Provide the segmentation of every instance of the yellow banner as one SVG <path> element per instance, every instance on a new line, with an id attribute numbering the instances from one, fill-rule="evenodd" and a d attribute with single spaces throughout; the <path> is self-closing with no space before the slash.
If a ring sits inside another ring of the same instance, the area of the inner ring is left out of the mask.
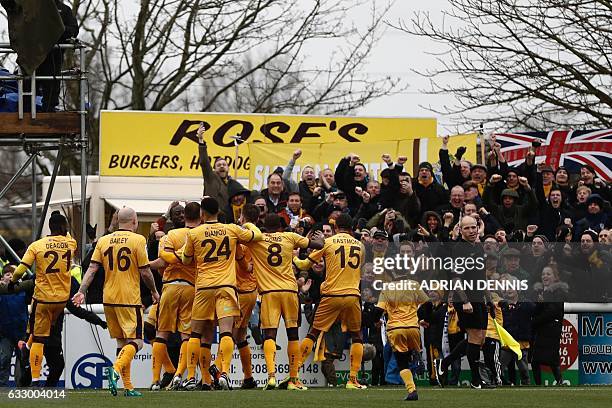
<path id="1" fill-rule="evenodd" d="M 289 142 L 302 145 L 327 143 L 359 145 L 363 143 L 406 140 L 436 137 L 436 118 L 382 118 L 248 114 L 184 113 L 120 111 L 102 111 L 100 121 L 100 175 L 109 176 L 194 177 L 200 177 L 196 131 L 202 121 L 206 129 L 205 136 L 211 158 L 224 157 L 233 169 L 237 168 L 237 178 L 248 178 L 252 163 L 257 163 L 250 158 L 248 144 L 263 144 L 273 150 L 284 148 Z M 232 136 L 240 136 L 245 143 L 239 145 L 237 154 Z M 357 149 L 346 146 L 344 151 Z"/>
<path id="2" fill-rule="evenodd" d="M 407 156 L 408 160 L 404 166 L 405 170 L 414 175 L 420 162 L 427 161 L 431 162 L 436 172 L 440 172 L 439 157 L 439 150 L 442 144 L 442 139 L 434 137 L 410 140 L 380 142 L 376 143 L 357 143 L 349 145 L 336 143 L 306 144 L 293 144 L 275 145 L 255 143 L 249 145 L 249 152 L 252 163 L 250 174 L 250 188 L 259 190 L 267 187 L 266 178 L 278 167 L 285 168 L 296 149 L 300 149 L 303 153 L 295 165 L 291 176 L 293 180 L 299 181 L 302 169 L 306 166 L 313 166 L 317 175 L 321 169 L 328 168 L 334 169 L 341 159 L 351 153 L 357 154 L 369 173 L 371 179 L 379 179 L 380 172 L 387 167 L 382 158 L 382 154 L 390 154 L 394 161 L 400 156 Z M 467 151 L 464 158 L 473 162 L 476 160 L 476 142 L 477 134 L 472 134 L 452 136 L 449 140 L 449 151 L 452 156 L 459 146 L 467 146 Z"/>

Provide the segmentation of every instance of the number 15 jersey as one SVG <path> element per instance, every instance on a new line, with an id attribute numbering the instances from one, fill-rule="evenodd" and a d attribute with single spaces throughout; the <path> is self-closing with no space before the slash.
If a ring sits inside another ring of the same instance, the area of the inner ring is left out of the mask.
<path id="1" fill-rule="evenodd" d="M 361 276 L 361 268 L 365 255 L 365 251 L 362 243 L 350 235 L 345 233 L 340 233 L 326 239 L 323 249 L 312 252 L 307 258 L 312 262 L 317 264 L 323 257 L 325 261 L 326 277 L 321 286 L 321 296 L 335 296 L 360 295 L 359 287 Z"/>
<path id="2" fill-rule="evenodd" d="M 100 238 L 94 251 L 91 261 L 100 264 L 104 267 L 105 275 L 103 294 L 103 304 L 110 306 L 138 306 L 142 305 L 140 289 L 140 274 L 139 269 L 147 267 L 149 263 L 146 251 L 146 241 L 143 236 L 127 230 L 118 230 L 113 233 Z"/>

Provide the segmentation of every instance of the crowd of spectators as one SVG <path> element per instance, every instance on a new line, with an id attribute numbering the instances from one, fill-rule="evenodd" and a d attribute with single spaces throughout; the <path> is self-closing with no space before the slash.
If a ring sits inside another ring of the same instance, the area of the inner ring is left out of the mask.
<path id="1" fill-rule="evenodd" d="M 529 283 L 529 294 L 510 290 L 497 293 L 497 318 L 526 351 L 521 359 L 504 348 L 497 356 L 502 367 L 508 367 L 508 375 L 493 375 L 493 382 L 518 384 L 530 382 L 527 372 L 530 362 L 536 384 L 541 382 L 541 365 L 549 365 L 559 382 L 559 341 L 563 316 L 563 301 L 582 301 L 606 302 L 612 297 L 611 254 L 612 242 L 611 187 L 588 165 L 582 166 L 579 174 L 572 174 L 564 167 L 555 168 L 543 163 L 536 163 L 536 147 L 530 148 L 520 166 L 510 166 L 493 137 L 484 166 L 462 159 L 467 149 L 463 146 L 451 155 L 446 136 L 439 152 L 440 174 L 429 161 L 420 163 L 415 174 L 409 174 L 406 155 L 394 159 L 388 154 L 381 154 L 386 166 L 378 175 L 369 173 L 357 154 L 349 154 L 340 160 L 335 169 L 323 169 L 317 174 L 313 166 L 302 166 L 299 181 L 293 179 L 294 169 L 301 156 L 301 150 L 294 151 L 285 168 L 276 168 L 267 178 L 267 188 L 252 192 L 230 176 L 228 163 L 222 158 L 210 158 L 205 140 L 200 139 L 199 154 L 203 178 L 203 195 L 217 198 L 223 210 L 221 220 L 228 223 L 237 222 L 245 205 L 254 204 L 260 211 L 260 228 L 267 213 L 279 214 L 286 229 L 306 236 L 319 229 L 327 238 L 335 233 L 335 221 L 340 214 L 348 214 L 353 218 L 354 232 L 364 244 L 367 253 L 362 274 L 363 328 L 366 340 L 376 347 L 372 370 L 372 384 L 383 384 L 392 378 L 393 355 L 385 347 L 384 321 L 371 317 L 377 297 L 373 267 L 376 258 L 398 254 L 408 256 L 431 255 L 435 248 L 451 245 L 460 240 L 459 222 L 465 215 L 477 219 L 480 240 L 486 251 L 486 278 L 494 280 L 523 280 Z M 429 362 L 443 354 L 443 342 L 448 342 L 451 349 L 464 338 L 446 291 L 433 290 L 428 293 L 431 300 L 420 308 L 419 317 L 425 329 L 425 345 Z M 296 272 L 306 319 L 310 319 L 320 297 L 320 286 L 325 278 L 325 264 L 317 263 L 308 272 Z M 174 201 L 165 216 L 151 226 L 148 247 L 150 260 L 156 259 L 159 239 L 170 229 L 184 225 L 184 206 Z M 327 333 L 328 348 L 323 366 L 330 385 L 335 383 L 333 360 L 340 358 L 343 342 L 339 327 Z M 103 273 L 99 273 L 89 292 L 90 302 L 96 300 L 96 288 L 102 288 Z M 458 384 L 459 365 L 453 364 L 448 380 L 450 384 Z M 439 271 L 425 270 L 414 279 L 434 278 Z M 255 317 L 250 328 L 255 339 L 260 338 Z M 143 284 L 143 304 L 152 303 Z M 5 369 L 6 361 L 2 358 L 0 372 Z M 108 232 L 117 227 L 112 222 Z M 392 270 L 388 279 L 396 278 Z M 516 380 L 515 367 L 521 377 Z M 0 337 L 7 336 L 0 328 Z"/>

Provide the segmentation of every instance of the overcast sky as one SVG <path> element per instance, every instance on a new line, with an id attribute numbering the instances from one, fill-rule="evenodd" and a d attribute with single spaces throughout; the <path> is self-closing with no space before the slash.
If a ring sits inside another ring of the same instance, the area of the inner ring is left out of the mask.
<path id="1" fill-rule="evenodd" d="M 431 95 L 425 95 L 420 91 L 429 87 L 428 81 L 411 70 L 423 70 L 437 66 L 436 58 L 427 52 L 443 50 L 442 46 L 426 39 L 414 37 L 388 26 L 382 38 L 376 47 L 369 63 L 365 68 L 366 72 L 376 76 L 384 76 L 389 75 L 400 78 L 406 89 L 399 94 L 379 99 L 362 108 L 357 114 L 373 116 L 437 117 L 439 126 L 439 134 L 446 133 L 452 130 L 445 126 L 445 118 L 435 114 L 421 106 L 431 106 L 439 108 L 445 103 L 452 102 L 451 96 Z M 396 0 L 387 18 L 388 22 L 397 25 L 399 20 L 403 19 L 408 23 L 411 16 L 417 11 L 429 11 L 434 19 L 440 21 L 441 11 L 449 7 L 448 0 L 429 0 L 425 1 L 405 0 Z M 370 18 L 370 7 L 362 7 L 355 10 L 353 17 L 357 27 L 364 26 Z M 315 45 L 305 50 L 315 57 L 313 63 L 318 60 L 325 66 L 327 59 L 325 53 L 314 49 Z M 127 0 L 121 3 L 125 10 L 133 9 L 136 13 L 139 0 Z M 0 21 L 0 32 L 5 28 L 5 21 Z M 381 4 L 387 0 L 368 0 Z M 7 42 L 9 38 L 1 38 Z"/>

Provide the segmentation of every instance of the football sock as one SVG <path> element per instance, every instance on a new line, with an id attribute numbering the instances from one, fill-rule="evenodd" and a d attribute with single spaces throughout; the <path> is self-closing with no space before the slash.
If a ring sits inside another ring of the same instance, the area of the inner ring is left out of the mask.
<path id="1" fill-rule="evenodd" d="M 42 368 L 43 357 L 44 343 L 33 342 L 31 347 L 30 354 L 29 359 L 30 357 L 30 363 L 32 380 L 36 381 L 39 379 Z"/>
<path id="2" fill-rule="evenodd" d="M 445 370 L 455 361 L 460 358 L 467 353 L 467 343 L 468 345 L 466 338 L 457 344 L 450 353 L 449 355 L 442 359 L 442 368 Z"/>
<path id="3" fill-rule="evenodd" d="M 187 366 L 188 350 L 188 340 L 183 340 L 181 344 L 179 355 L 179 361 L 178 366 L 176 370 L 176 374 L 182 376 Z"/>
<path id="4" fill-rule="evenodd" d="M 468 343 L 467 346 L 467 357 L 471 372 L 472 378 L 472 384 L 477 385 L 481 384 L 481 379 L 479 370 L 479 366 L 480 354 L 481 346 L 476 344 Z"/>
<path id="5" fill-rule="evenodd" d="M 123 347 L 120 352 L 113 366 L 115 370 L 119 373 L 123 382 L 124 389 L 133 389 L 130 376 L 131 372 L 131 363 L 138 349 L 137 345 L 130 342 Z"/>
<path id="6" fill-rule="evenodd" d="M 195 378 L 196 367 L 199 361 L 200 345 L 200 339 L 191 337 L 188 342 L 187 357 L 187 369 L 188 371 L 187 378 Z"/>
<path id="7" fill-rule="evenodd" d="M 403 369 L 399 373 L 409 393 L 416 391 L 416 387 L 413 379 L 413 375 L 410 369 Z"/>
<path id="8" fill-rule="evenodd" d="M 226 334 L 221 334 L 221 338 L 219 347 L 222 353 L 222 364 L 223 366 L 221 370 L 222 373 L 226 373 L 230 372 L 232 356 L 234 347 L 234 343 L 231 334 L 225 333 Z"/>
<path id="9" fill-rule="evenodd" d="M 252 370 L 251 353 L 250 348 L 246 340 L 237 345 L 239 351 L 242 368 L 243 370 L 244 378 L 247 379 L 252 377 Z"/>
<path id="10" fill-rule="evenodd" d="M 220 370 L 222 369 L 222 351 L 220 347 L 218 347 L 216 357 L 213 364 Z"/>
<path id="11" fill-rule="evenodd" d="M 293 340 L 288 342 L 288 346 L 287 350 L 289 361 L 290 378 L 298 378 L 299 362 L 299 340 Z"/>
<path id="12" fill-rule="evenodd" d="M 211 354 L 211 348 L 210 344 L 201 343 L 200 352 L 200 368 L 202 376 L 202 382 L 206 384 L 211 384 L 211 376 L 209 370 L 210 365 L 212 357 Z"/>
<path id="13" fill-rule="evenodd" d="M 270 378 L 275 376 L 276 369 L 275 364 L 276 342 L 272 339 L 266 339 L 263 346 L 268 376 Z"/>
<path id="14" fill-rule="evenodd" d="M 350 349 L 350 369 L 349 380 L 356 380 L 357 374 L 361 368 L 361 364 L 363 355 L 363 345 L 361 342 L 357 343 L 353 342 Z"/>
<path id="15" fill-rule="evenodd" d="M 162 366 L 162 362 L 164 358 L 164 346 L 166 346 L 165 341 L 162 339 L 156 338 L 152 346 L 152 359 L 153 383 L 160 382 L 160 375 Z M 167 348 L 166 353 L 167 355 Z"/>
<path id="16" fill-rule="evenodd" d="M 299 367 L 303 366 L 303 365 L 308 358 L 311 352 L 314 345 L 314 340 L 311 338 L 307 336 L 307 337 L 303 339 L 301 343 L 299 348 L 300 358 L 299 363 Z"/>

